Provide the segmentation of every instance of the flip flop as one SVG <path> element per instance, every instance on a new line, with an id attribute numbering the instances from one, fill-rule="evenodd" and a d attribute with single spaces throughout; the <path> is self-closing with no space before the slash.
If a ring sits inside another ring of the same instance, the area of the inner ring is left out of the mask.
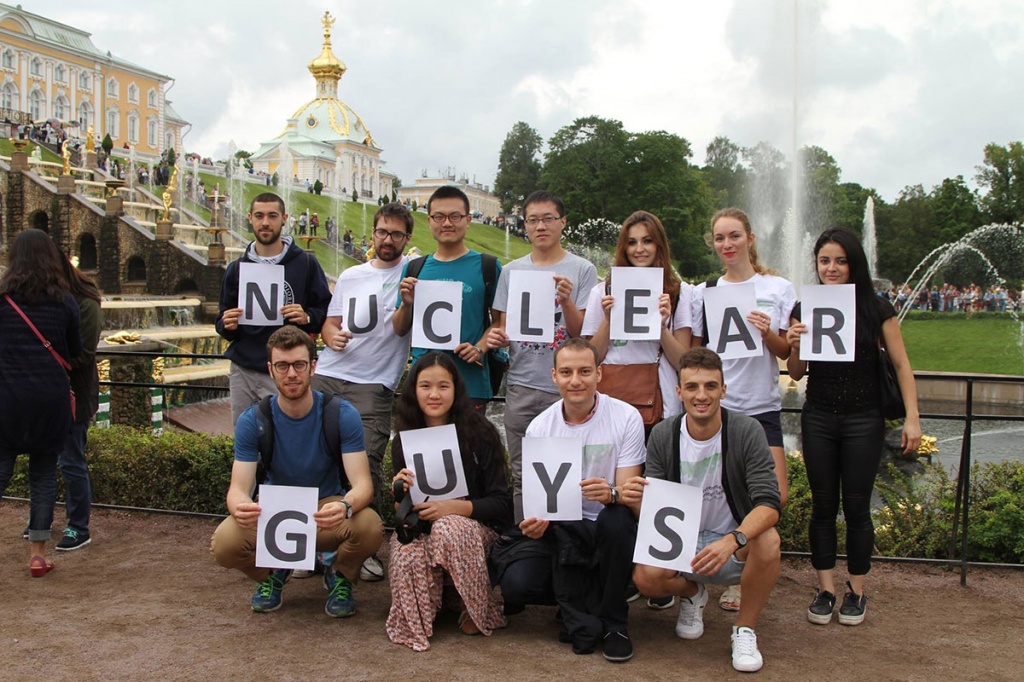
<path id="1" fill-rule="evenodd" d="M 55 566 L 54 562 L 46 560 L 44 556 L 36 555 L 31 558 L 30 563 L 30 572 L 31 576 L 36 578 L 45 576 L 49 571 L 53 570 Z"/>
<path id="2" fill-rule="evenodd" d="M 482 634 L 480 630 L 470 616 L 467 610 L 462 610 L 458 620 L 458 624 L 462 632 L 467 635 L 473 636 Z"/>
<path id="3" fill-rule="evenodd" d="M 720 608 L 727 611 L 740 611 L 741 591 L 739 585 L 731 585 L 720 595 L 719 604 Z"/>

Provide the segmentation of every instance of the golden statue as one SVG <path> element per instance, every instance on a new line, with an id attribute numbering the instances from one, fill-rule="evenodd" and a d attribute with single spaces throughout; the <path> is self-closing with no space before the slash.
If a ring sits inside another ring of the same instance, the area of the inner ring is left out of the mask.
<path id="1" fill-rule="evenodd" d="M 61 146 L 63 161 L 62 175 L 71 175 L 71 149 L 69 145 L 71 139 L 65 139 Z"/>
<path id="2" fill-rule="evenodd" d="M 336 18 L 332 18 L 329 11 L 325 11 L 325 13 L 322 19 L 322 23 L 324 27 L 324 39 L 329 43 L 331 32 L 331 28 L 336 21 Z"/>
<path id="3" fill-rule="evenodd" d="M 173 198 L 173 193 L 177 187 L 178 166 L 176 164 L 173 168 L 169 182 L 162 194 L 162 200 L 164 207 L 164 211 L 162 215 L 162 220 L 166 221 L 170 221 L 170 210 Z"/>
<path id="4" fill-rule="evenodd" d="M 93 125 L 90 124 L 87 129 L 85 144 L 86 152 L 95 152 L 95 134 Z"/>

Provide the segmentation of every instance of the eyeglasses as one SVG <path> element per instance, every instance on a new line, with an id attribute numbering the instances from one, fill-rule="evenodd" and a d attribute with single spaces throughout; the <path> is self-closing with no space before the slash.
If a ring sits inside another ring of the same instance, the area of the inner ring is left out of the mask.
<path id="1" fill-rule="evenodd" d="M 301 374 L 305 372 L 310 365 L 310 362 L 306 360 L 300 360 L 292 362 L 279 361 L 272 364 L 273 369 L 280 374 L 287 374 L 290 369 L 294 369 L 297 373 Z"/>
<path id="2" fill-rule="evenodd" d="M 548 215 L 541 218 L 535 217 L 531 217 L 524 220 L 525 224 L 534 227 L 543 222 L 545 226 L 550 226 L 563 218 L 560 216 L 556 216 Z"/>
<path id="3" fill-rule="evenodd" d="M 399 242 L 409 237 L 408 233 L 401 231 L 389 231 L 382 228 L 377 228 L 373 230 L 373 235 L 378 239 L 382 240 L 390 236 L 393 242 Z"/>
<path id="4" fill-rule="evenodd" d="M 467 215 L 459 212 L 454 212 L 449 214 L 439 213 L 431 214 L 429 217 L 432 221 L 438 224 L 443 224 L 446 218 L 453 224 L 457 224 L 467 217 Z"/>

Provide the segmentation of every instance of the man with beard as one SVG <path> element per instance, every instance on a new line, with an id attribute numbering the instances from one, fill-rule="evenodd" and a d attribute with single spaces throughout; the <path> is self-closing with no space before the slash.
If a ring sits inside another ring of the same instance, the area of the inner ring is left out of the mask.
<path id="1" fill-rule="evenodd" d="M 380 513 L 381 465 L 390 435 L 394 392 L 408 361 L 411 336 L 397 336 L 392 324 L 403 267 L 406 261 L 403 251 L 413 231 L 414 219 L 409 209 L 399 203 L 388 203 L 379 208 L 374 217 L 372 236 L 375 257 L 367 263 L 348 268 L 339 276 L 322 331 L 325 346 L 312 381 L 313 389 L 343 395 L 361 415 L 374 492 L 372 507 Z M 369 557 L 360 576 L 367 581 L 380 580 L 385 576 L 379 558 Z M 353 297 L 347 293 L 360 286 L 360 295 Z M 363 287 L 372 281 L 372 291 Z M 350 309 L 344 309 L 347 296 Z"/>
<path id="2" fill-rule="evenodd" d="M 379 548 L 384 534 L 381 519 L 369 506 L 373 491 L 358 413 L 345 399 L 334 397 L 333 401 L 309 386 L 315 366 L 315 346 L 310 336 L 290 325 L 274 331 L 267 343 L 268 367 L 278 393 L 268 400 L 269 415 L 263 417 L 260 404 L 245 410 L 236 424 L 234 447 L 235 452 L 226 504 L 230 515 L 218 526 L 211 540 L 211 550 L 218 565 L 238 570 L 259 583 L 251 599 L 252 611 L 263 614 L 281 607 L 283 587 L 293 571 L 259 568 L 255 566 L 258 522 L 262 509 L 252 496 L 257 482 L 257 463 L 264 462 L 267 485 L 318 487 L 318 511 L 312 515 L 316 525 L 316 549 L 324 554 L 324 582 L 328 595 L 324 611 L 333 618 L 353 616 L 357 608 L 352 593 L 363 562 Z M 329 439 L 325 425 L 331 409 L 337 409 L 336 441 Z M 272 456 L 261 447 L 261 429 L 273 431 Z"/>
<path id="3" fill-rule="evenodd" d="M 331 295 L 324 272 L 313 254 L 305 252 L 295 244 L 290 236 L 282 236 L 282 229 L 288 218 L 283 200 L 274 193 L 261 193 L 253 199 L 248 217 L 256 239 L 250 243 L 241 257 L 228 265 L 222 282 L 216 331 L 230 343 L 225 355 L 231 360 L 229 383 L 230 388 L 232 421 L 236 422 L 243 411 L 262 398 L 275 393 L 275 384 L 268 373 L 266 344 L 271 334 L 281 327 L 239 324 L 243 311 L 239 306 L 239 263 L 277 264 L 284 267 L 285 286 L 283 304 L 280 310 L 284 323 L 294 325 L 311 335 L 317 334 L 323 324 Z"/>

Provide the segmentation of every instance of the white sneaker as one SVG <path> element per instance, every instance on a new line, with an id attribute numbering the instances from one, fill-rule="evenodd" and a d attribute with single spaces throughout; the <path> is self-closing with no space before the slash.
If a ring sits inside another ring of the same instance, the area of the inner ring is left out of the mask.
<path id="1" fill-rule="evenodd" d="M 708 601 L 708 593 L 703 584 L 698 584 L 698 593 L 692 597 L 680 597 L 680 608 L 675 631 L 678 637 L 691 640 L 699 639 L 704 633 L 703 613 Z"/>
<path id="2" fill-rule="evenodd" d="M 375 556 L 371 556 L 365 560 L 360 572 L 360 579 L 367 582 L 376 582 L 384 579 L 384 568 L 381 561 Z"/>
<path id="3" fill-rule="evenodd" d="M 742 672 L 757 672 L 763 667 L 763 659 L 757 647 L 757 640 L 755 631 L 747 626 L 733 627 L 731 636 L 732 646 L 732 664 L 735 670 Z"/>

